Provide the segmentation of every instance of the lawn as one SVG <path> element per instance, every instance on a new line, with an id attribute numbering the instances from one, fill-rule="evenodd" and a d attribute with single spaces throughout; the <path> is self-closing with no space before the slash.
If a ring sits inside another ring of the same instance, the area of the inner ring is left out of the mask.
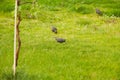
<path id="1" fill-rule="evenodd" d="M 119 1 L 115 0 L 110 0 L 110 2 L 106 0 L 99 2 L 100 1 L 91 2 L 95 0 L 85 0 L 85 2 L 79 3 L 77 2 L 80 0 L 76 0 L 74 3 L 72 0 L 69 0 L 69 6 L 67 2 L 63 5 L 57 6 L 55 5 L 62 4 L 60 1 L 53 0 L 54 5 L 49 3 L 48 4 L 49 0 L 45 2 L 41 0 L 38 4 L 39 7 L 32 8 L 29 13 L 25 14 L 27 11 L 25 5 L 23 7 L 23 19 L 20 25 L 20 34 L 22 43 L 17 69 L 17 75 L 16 80 L 120 80 L 120 48 L 119 50 L 120 44 L 120 20 L 119 16 L 120 12 L 118 7 Z M 9 13 L 7 11 L 4 15 L 4 10 L 0 14 L 0 70 L 0 80 L 13 80 L 12 72 L 13 58 L 13 46 L 14 28 L 14 24 L 13 11 Z M 98 7 L 105 12 L 103 16 L 96 15 L 94 8 Z M 60 37 L 66 39 L 66 43 L 57 43 L 54 37 Z M 58 34 L 51 33 L 51 27 L 53 24 L 58 30 Z M 45 4 L 46 4 L 52 7 L 46 7 Z M 116 13 L 115 11 L 112 9 L 116 8 Z M 115 13 L 114 16 L 111 12 Z M 29 15 L 33 15 L 30 18 Z M 105 2 L 108 4 L 103 4 Z M 112 2 L 112 5 L 109 4 Z M 82 6 L 79 5 L 82 4 Z M 26 5 L 29 6 L 31 5 Z"/>

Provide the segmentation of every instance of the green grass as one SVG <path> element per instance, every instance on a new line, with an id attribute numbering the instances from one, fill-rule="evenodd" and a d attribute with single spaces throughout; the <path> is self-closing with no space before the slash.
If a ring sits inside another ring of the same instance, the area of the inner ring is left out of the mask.
<path id="1" fill-rule="evenodd" d="M 32 9 L 31 4 L 22 5 L 21 8 L 21 9 L 26 16 L 26 11 L 28 15 L 29 14 L 32 12 L 33 13 L 34 11 L 34 17 L 37 12 L 38 14 L 40 9 L 52 11 L 59 11 L 64 9 L 69 11 L 72 12 L 70 11 L 76 12 L 82 14 L 91 14 L 95 13 L 95 9 L 98 8 L 102 11 L 104 15 L 111 16 L 115 16 L 120 17 L 120 1 L 118 0 L 100 0 L 102 1 L 96 0 L 98 1 L 92 0 L 51 0 L 53 1 L 49 0 L 38 0 L 37 4 L 39 5 L 35 7 L 37 7 L 37 11 L 35 8 L 33 11 L 33 7 Z M 7 13 L 8 13 L 14 10 L 14 1 L 12 0 L 2 0 L 0 3 L 0 14 L 4 12 Z M 25 1 L 21 1 L 21 2 L 25 2 L 28 0 L 23 0 Z M 32 1 L 34 0 L 30 0 L 28 1 Z"/>
<path id="2" fill-rule="evenodd" d="M 42 0 L 40 2 L 42 5 L 29 10 L 31 12 L 27 12 L 27 7 L 24 6 L 21 8 L 23 11 L 22 17 L 24 18 L 21 23 L 20 26 L 20 34 L 22 43 L 17 70 L 16 80 L 21 80 L 120 80 L 120 53 L 119 49 L 120 45 L 120 18 L 115 16 L 110 17 L 106 15 L 102 16 L 98 16 L 94 11 L 94 7 L 91 4 L 98 6 L 99 3 L 99 8 L 105 10 L 102 8 L 108 6 L 110 7 L 105 9 L 106 10 L 111 10 L 110 6 L 110 5 L 106 4 L 106 5 L 102 3 L 110 3 L 106 0 L 105 0 L 101 2 L 97 1 L 93 2 L 91 2 L 95 0 L 81 0 L 82 3 L 84 3 L 82 6 L 74 2 L 75 6 L 68 10 L 68 7 L 72 5 L 74 0 L 70 0 L 70 4 L 64 3 L 66 7 L 62 8 L 60 7 L 61 5 L 57 6 L 60 2 L 59 0 L 58 1 L 54 0 L 53 3 L 55 4 L 49 4 L 49 2 Z M 1 12 L 0 19 L 0 80 L 13 80 L 12 72 L 13 58 L 13 47 L 14 27 L 14 23 L 13 12 L 11 13 L 7 13 L 6 11 L 5 15 Z M 55 36 L 64 38 L 66 39 L 66 43 L 61 44 L 56 42 L 54 38 Z M 58 28 L 58 34 L 55 34 L 51 32 L 51 26 L 54 25 Z M 90 9 L 90 13 L 83 13 L 78 11 L 82 9 L 86 12 L 84 9 Z M 47 7 L 45 7 L 45 4 L 51 5 L 51 8 Z M 32 17 L 27 16 L 23 13 L 27 13 L 28 15 L 32 15 Z M 113 3 L 112 7 L 113 6 L 117 7 Z M 111 3 L 112 0 L 110 0 Z M 75 0 L 78 1 L 80 0 Z M 26 5 L 29 6 L 31 5 Z M 56 7 L 54 8 L 55 5 Z"/>
<path id="3" fill-rule="evenodd" d="M 0 3 L 0 8 L 1 8 L 0 12 L 12 12 L 10 11 L 14 10 L 14 0 L 8 0 L 10 1 L 6 0 L 1 0 Z"/>

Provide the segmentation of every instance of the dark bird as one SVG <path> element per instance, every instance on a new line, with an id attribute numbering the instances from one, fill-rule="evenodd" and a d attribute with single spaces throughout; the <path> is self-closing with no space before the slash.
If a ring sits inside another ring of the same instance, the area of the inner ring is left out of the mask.
<path id="1" fill-rule="evenodd" d="M 61 38 L 56 38 L 55 36 L 56 41 L 60 43 L 62 43 L 66 41 L 65 39 Z"/>
<path id="2" fill-rule="evenodd" d="M 57 28 L 53 26 L 52 25 L 51 31 L 52 29 L 52 33 L 53 31 L 56 35 L 57 33 Z"/>
<path id="3" fill-rule="evenodd" d="M 98 9 L 96 9 L 96 13 L 101 16 L 103 15 L 102 11 Z"/>

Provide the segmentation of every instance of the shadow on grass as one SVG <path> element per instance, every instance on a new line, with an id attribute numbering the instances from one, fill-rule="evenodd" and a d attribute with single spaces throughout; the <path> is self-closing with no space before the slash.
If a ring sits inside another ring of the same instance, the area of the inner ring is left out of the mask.
<path id="1" fill-rule="evenodd" d="M 12 73 L 13 72 L 3 73 L 2 73 L 1 77 L 0 75 L 0 80 L 54 80 L 49 76 L 47 76 L 43 74 L 31 75 L 26 73 L 22 71 L 18 71 L 20 72 L 17 72 L 15 78 Z"/>

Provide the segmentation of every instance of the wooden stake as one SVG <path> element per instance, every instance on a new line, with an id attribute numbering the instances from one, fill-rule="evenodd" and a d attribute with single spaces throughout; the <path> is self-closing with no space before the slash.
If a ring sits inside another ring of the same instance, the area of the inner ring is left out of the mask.
<path id="1" fill-rule="evenodd" d="M 14 31 L 14 60 L 13 69 L 13 73 L 14 77 L 16 73 L 16 68 L 17 66 L 19 53 L 21 45 L 21 42 L 19 32 L 19 25 L 21 21 L 21 16 L 20 12 L 18 12 L 19 7 L 20 3 L 20 0 L 16 0 L 15 3 L 15 18 Z M 16 42 L 18 42 L 18 47 L 15 45 L 17 45 Z"/>
<path id="2" fill-rule="evenodd" d="M 17 0 L 15 0 L 15 14 L 14 15 L 15 19 L 14 26 L 14 57 L 13 70 L 13 74 L 15 77 L 16 69 L 16 64 L 15 66 L 16 62 L 16 30 L 17 18 L 17 8 L 18 10 L 17 6 L 18 8 L 17 4 Z"/>

